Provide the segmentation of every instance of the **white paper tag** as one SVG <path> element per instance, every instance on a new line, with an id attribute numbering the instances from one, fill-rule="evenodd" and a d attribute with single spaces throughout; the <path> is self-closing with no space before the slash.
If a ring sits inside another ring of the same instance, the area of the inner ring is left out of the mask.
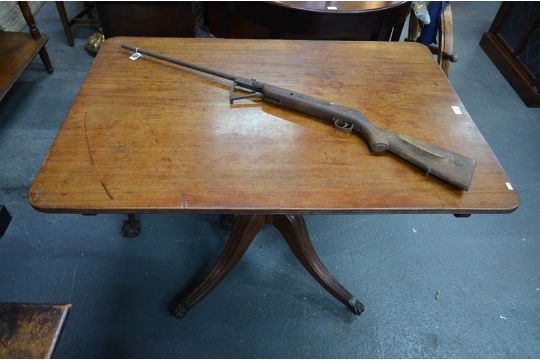
<path id="1" fill-rule="evenodd" d="M 129 58 L 131 60 L 135 60 L 139 59 L 142 55 L 141 53 L 137 52 L 133 53 Z"/>
<path id="2" fill-rule="evenodd" d="M 511 184 L 512 183 L 506 182 L 506 186 L 508 189 L 509 190 L 513 190 L 513 188 Z"/>
<path id="3" fill-rule="evenodd" d="M 327 10 L 332 10 L 337 11 L 337 7 L 335 6 L 327 6 Z"/>
<path id="4" fill-rule="evenodd" d="M 462 112 L 459 106 L 451 106 L 454 113 L 458 115 L 461 115 L 462 113 Z"/>

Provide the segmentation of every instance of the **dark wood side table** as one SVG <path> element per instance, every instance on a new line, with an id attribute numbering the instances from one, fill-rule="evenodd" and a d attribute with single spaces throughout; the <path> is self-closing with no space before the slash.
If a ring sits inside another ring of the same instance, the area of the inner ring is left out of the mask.
<path id="1" fill-rule="evenodd" d="M 37 55 L 39 55 L 49 73 L 54 72 L 45 46 L 48 40 L 47 37 L 39 32 L 29 6 L 27 2 L 18 2 L 19 6 L 30 31 L 30 34 L 22 32 L 0 32 L 0 102 L 16 81 Z"/>
<path id="2" fill-rule="evenodd" d="M 200 285 L 188 290 L 175 309 L 175 315 L 181 317 L 215 288 L 240 259 L 259 230 L 268 223 L 276 226 L 302 264 L 319 283 L 354 313 L 361 313 L 362 305 L 323 265 L 310 241 L 302 213 L 436 213 L 459 214 L 511 212 L 519 206 L 519 196 L 442 71 L 425 46 L 414 43 L 152 38 L 120 38 L 107 39 L 98 55 L 54 143 L 29 192 L 29 201 L 38 211 L 68 213 L 129 213 L 152 212 L 238 214 L 223 256 Z M 375 124 L 460 153 L 478 161 L 476 171 L 469 192 L 460 191 L 389 154 L 378 156 L 372 154 L 362 139 L 301 114 L 260 102 L 229 105 L 228 82 L 148 58 L 130 61 L 128 52 L 120 48 L 122 42 L 231 73 L 254 78 L 361 110 Z"/>

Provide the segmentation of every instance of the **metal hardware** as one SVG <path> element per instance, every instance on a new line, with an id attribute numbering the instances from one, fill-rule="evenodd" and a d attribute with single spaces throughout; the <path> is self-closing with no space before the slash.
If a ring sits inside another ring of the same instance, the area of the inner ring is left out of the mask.
<path id="1" fill-rule="evenodd" d="M 232 104 L 237 100 L 250 98 L 255 97 L 261 97 L 262 95 L 261 93 L 254 91 L 250 90 L 237 86 L 236 82 L 233 82 L 233 83 L 230 88 L 229 96 L 230 104 Z M 237 89 L 246 93 L 246 95 L 235 95 L 235 90 Z"/>
<path id="2" fill-rule="evenodd" d="M 335 128 L 340 131 L 344 132 L 349 133 L 353 130 L 353 125 L 350 123 L 338 118 L 333 118 Z"/>
<path id="3" fill-rule="evenodd" d="M 123 222 L 122 231 L 123 236 L 129 238 L 133 238 L 138 236 L 140 232 L 140 224 L 139 220 L 136 219 L 135 214 L 128 214 L 127 218 L 128 219 Z"/>
<path id="4" fill-rule="evenodd" d="M 350 299 L 348 308 L 356 315 L 361 315 L 361 314 L 364 310 L 364 305 L 354 297 Z"/>

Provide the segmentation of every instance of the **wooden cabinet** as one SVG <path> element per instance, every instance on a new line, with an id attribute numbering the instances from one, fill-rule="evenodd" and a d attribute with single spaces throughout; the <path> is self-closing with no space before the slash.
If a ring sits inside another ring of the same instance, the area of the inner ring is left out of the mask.
<path id="1" fill-rule="evenodd" d="M 480 45 L 492 61 L 518 94 L 527 106 L 540 107 L 540 2 L 503 2 L 489 30 L 482 38 Z"/>

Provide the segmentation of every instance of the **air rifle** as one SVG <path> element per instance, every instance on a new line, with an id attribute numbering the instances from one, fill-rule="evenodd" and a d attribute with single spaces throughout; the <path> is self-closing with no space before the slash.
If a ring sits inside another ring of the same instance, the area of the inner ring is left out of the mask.
<path id="1" fill-rule="evenodd" d="M 477 161 L 434 145 L 421 142 L 408 136 L 376 127 L 360 111 L 336 104 L 287 89 L 250 79 L 222 72 L 128 45 L 121 45 L 122 48 L 142 54 L 232 81 L 229 100 L 231 104 L 236 100 L 254 97 L 260 97 L 263 101 L 300 112 L 334 124 L 337 129 L 346 132 L 354 131 L 360 134 L 367 143 L 372 151 L 378 153 L 388 151 L 426 171 L 426 174 L 431 174 L 462 190 L 468 190 Z M 236 95 L 235 91 L 237 89 L 246 93 L 245 95 Z"/>

